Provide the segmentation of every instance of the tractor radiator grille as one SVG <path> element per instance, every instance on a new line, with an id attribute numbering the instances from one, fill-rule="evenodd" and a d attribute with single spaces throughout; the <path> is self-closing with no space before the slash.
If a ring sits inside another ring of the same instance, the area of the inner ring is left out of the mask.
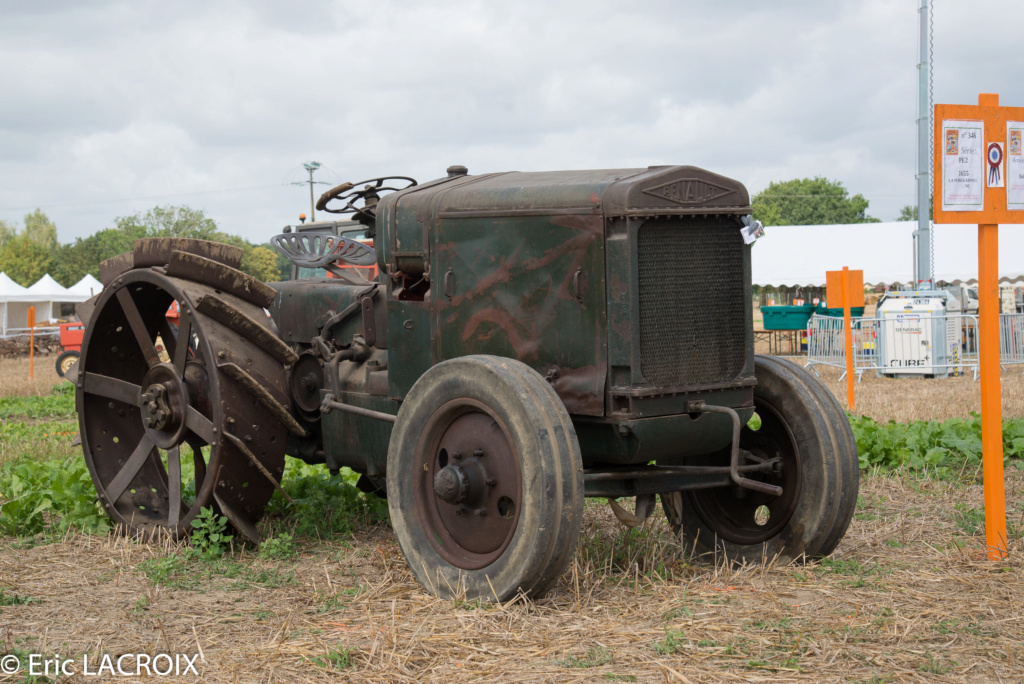
<path id="1" fill-rule="evenodd" d="M 731 380 L 742 372 L 745 359 L 744 281 L 743 242 L 735 217 L 686 217 L 647 220 L 638 230 L 640 343 L 641 371 L 646 380 L 657 387 L 701 385 Z"/>

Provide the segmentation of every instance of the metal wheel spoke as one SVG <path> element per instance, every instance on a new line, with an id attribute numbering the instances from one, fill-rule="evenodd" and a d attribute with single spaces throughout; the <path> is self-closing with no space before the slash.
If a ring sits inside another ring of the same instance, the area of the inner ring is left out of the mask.
<path id="1" fill-rule="evenodd" d="M 87 393 L 93 394 L 125 403 L 137 407 L 139 406 L 139 396 L 141 392 L 140 386 L 115 378 L 94 373 L 85 373 L 83 390 Z"/>
<path id="2" fill-rule="evenodd" d="M 117 293 L 117 297 L 142 353 L 146 360 L 148 366 L 152 367 L 160 362 L 158 353 L 133 299 L 127 288 L 122 288 Z"/>
<path id="3" fill-rule="evenodd" d="M 202 445 L 189 441 L 189 445 L 193 453 L 194 473 L 193 479 L 195 492 L 197 497 L 204 481 L 206 477 L 206 465 L 202 451 Z"/>
<path id="4" fill-rule="evenodd" d="M 154 445 L 148 435 L 144 435 L 135 449 L 122 468 L 110 483 L 104 488 L 110 504 L 114 504 L 120 497 L 140 470 L 153 451 Z"/>
<path id="5" fill-rule="evenodd" d="M 192 328 L 191 317 L 187 310 L 182 307 L 180 311 L 178 334 L 175 341 L 173 360 L 174 367 L 179 377 L 183 377 L 192 335 Z"/>
<path id="6" fill-rule="evenodd" d="M 212 422 L 193 407 L 189 406 L 187 410 L 186 417 L 186 427 L 207 444 L 212 444 L 215 438 L 214 427 Z"/>
<path id="7" fill-rule="evenodd" d="M 168 523 L 169 527 L 175 527 L 178 523 L 180 518 L 181 502 L 181 464 L 179 447 L 175 446 L 168 450 L 167 455 L 168 489 L 168 496 L 169 514 Z"/>

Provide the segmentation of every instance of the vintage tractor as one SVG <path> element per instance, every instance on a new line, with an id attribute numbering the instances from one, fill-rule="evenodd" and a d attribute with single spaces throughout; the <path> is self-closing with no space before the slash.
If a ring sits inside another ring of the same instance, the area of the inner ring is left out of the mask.
<path id="1" fill-rule="evenodd" d="M 831 554 L 851 521 L 858 492 L 858 454 L 845 412 L 824 386 L 790 361 L 753 355 L 750 245 L 755 233 L 747 191 L 740 183 L 695 167 L 665 166 L 636 169 L 468 175 L 464 167 L 450 167 L 447 176 L 421 185 L 409 178 L 385 178 L 338 186 L 320 198 L 320 210 L 350 215 L 351 220 L 280 233 L 272 241 L 299 269 L 323 269 L 332 275 L 265 284 L 239 272 L 240 250 L 222 244 L 176 239 L 139 240 L 134 251 L 103 263 L 104 291 L 79 309 L 87 325 L 79 365 L 72 370 L 84 453 L 102 504 L 113 520 L 137 532 L 159 528 L 184 537 L 202 507 L 216 507 L 244 536 L 258 541 L 256 524 L 282 476 L 285 453 L 336 470 L 346 466 L 362 474 L 361 487 L 387 496 L 396 537 L 417 579 L 436 595 L 505 599 L 519 592 L 538 596 L 557 582 L 576 549 L 586 496 L 636 499 L 626 517 L 640 522 L 654 511 L 656 494 L 671 525 L 691 548 L 741 561 L 790 560 Z M 180 304 L 180 326 L 174 331 L 164 315 L 172 301 Z M 170 360 L 162 362 L 153 342 L 166 340 Z"/>

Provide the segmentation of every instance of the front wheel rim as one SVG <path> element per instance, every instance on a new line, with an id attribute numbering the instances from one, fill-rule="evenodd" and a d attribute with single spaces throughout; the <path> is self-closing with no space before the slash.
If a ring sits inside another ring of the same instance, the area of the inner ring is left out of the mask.
<path id="1" fill-rule="evenodd" d="M 414 494 L 417 516 L 424 529 L 424 535 L 434 549 L 446 562 L 461 569 L 474 570 L 488 566 L 502 556 L 514 537 L 522 510 L 522 480 L 519 454 L 506 426 L 483 403 L 470 399 L 459 399 L 448 402 L 437 409 L 428 420 L 417 445 Z"/>
<path id="2" fill-rule="evenodd" d="M 800 453 L 795 436 L 780 412 L 767 400 L 755 397 L 755 411 L 761 420 L 760 429 L 756 430 L 744 425 L 740 436 L 741 464 L 781 457 L 782 473 L 764 473 L 747 477 L 783 487 L 783 493 L 777 497 L 734 485 L 688 492 L 688 499 L 695 513 L 714 534 L 727 541 L 744 545 L 764 543 L 779 534 L 790 521 L 799 501 L 801 485 Z"/>

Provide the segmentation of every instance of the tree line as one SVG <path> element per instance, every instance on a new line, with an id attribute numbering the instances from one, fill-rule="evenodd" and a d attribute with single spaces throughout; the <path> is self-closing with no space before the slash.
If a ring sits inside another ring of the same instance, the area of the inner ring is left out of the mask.
<path id="1" fill-rule="evenodd" d="M 241 270 L 265 282 L 281 280 L 291 270 L 286 259 L 267 246 L 252 244 L 242 238 L 219 230 L 214 220 L 206 216 L 203 211 L 185 206 L 165 206 L 115 219 L 114 226 L 67 244 L 59 243 L 54 223 L 39 209 L 26 215 L 21 229 L 0 220 L 0 270 L 23 286 L 28 286 L 47 273 L 65 287 L 77 282 L 88 273 L 98 277 L 98 265 L 103 260 L 131 250 L 136 239 L 151 237 L 177 237 L 196 238 L 228 243 L 240 247 L 243 252 Z M 767 226 L 788 225 L 821 225 L 880 222 L 867 213 L 869 201 L 860 194 L 851 195 L 842 182 L 816 177 L 771 183 L 751 200 L 753 216 Z M 902 208 L 896 220 L 916 220 L 917 208 L 909 205 Z"/>
<path id="2" fill-rule="evenodd" d="M 29 286 L 48 272 L 63 287 L 71 286 L 87 274 L 99 277 L 99 263 L 109 258 L 132 250 L 135 239 L 157 237 L 197 238 L 231 244 L 242 249 L 241 270 L 265 282 L 280 280 L 282 272 L 279 255 L 267 246 L 253 244 L 240 237 L 219 230 L 215 221 L 205 215 L 203 211 L 184 206 L 165 206 L 115 219 L 114 227 L 101 230 L 87 237 L 63 244 L 58 241 L 56 225 L 39 209 L 25 215 L 22 228 L 0 220 L 0 271 L 22 286 Z"/>

